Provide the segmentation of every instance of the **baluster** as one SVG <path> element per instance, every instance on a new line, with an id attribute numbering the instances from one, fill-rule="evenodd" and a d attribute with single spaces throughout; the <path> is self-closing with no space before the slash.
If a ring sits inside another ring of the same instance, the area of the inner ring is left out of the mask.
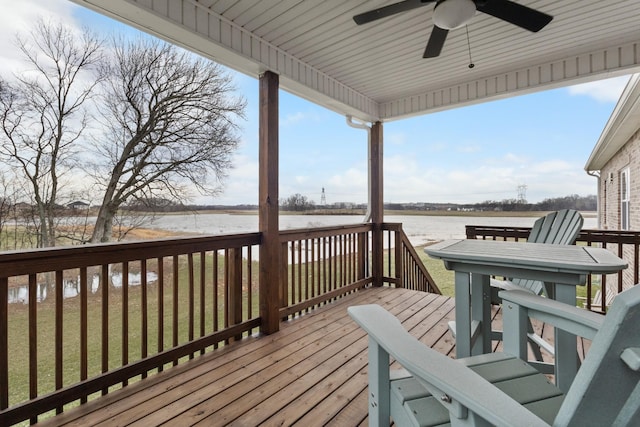
<path id="1" fill-rule="evenodd" d="M 253 272 L 252 265 L 252 246 L 247 246 L 247 299 L 248 315 L 248 319 L 254 319 L 253 302 L 252 304 L 253 298 L 253 289 L 252 270 Z M 249 332 L 252 333 L 252 331 Z"/>
<path id="2" fill-rule="evenodd" d="M 141 358 L 146 358 L 148 355 L 148 294 L 147 271 L 147 263 L 146 259 L 140 260 L 141 280 L 141 309 L 140 307 L 141 315 Z M 147 377 L 147 373 L 146 371 L 141 374 L 143 379 Z"/>
<path id="3" fill-rule="evenodd" d="M 122 339 L 122 366 L 128 365 L 128 338 L 129 334 L 128 317 L 129 305 L 128 301 L 129 293 L 129 266 L 128 262 L 123 262 L 122 265 Z M 128 380 L 123 380 L 123 387 L 128 385 Z"/>
<path id="4" fill-rule="evenodd" d="M 55 352 L 55 389 L 60 390 L 63 386 L 63 305 L 64 301 L 63 290 L 63 270 L 59 270 L 55 272 L 55 341 L 56 345 Z M 63 411 L 63 406 L 59 406 L 55 409 L 57 414 L 61 414 Z"/>
<path id="5" fill-rule="evenodd" d="M 194 340 L 195 314 L 195 288 L 193 255 L 190 251 L 187 255 L 188 271 L 188 341 L 191 342 Z M 195 354 L 190 352 L 189 359 L 193 359 Z"/>
<path id="6" fill-rule="evenodd" d="M 8 346 L 8 277 L 0 277 L 0 410 L 7 409 L 9 400 L 8 377 L 8 354 L 10 350 Z"/>
<path id="7" fill-rule="evenodd" d="M 101 327 L 102 331 L 101 350 L 101 372 L 106 373 L 109 368 L 109 265 L 104 263 L 101 267 L 101 275 L 100 280 L 102 301 L 101 302 Z M 108 387 L 102 389 L 103 396 L 108 393 Z M 62 272 L 55 272 L 60 274 L 60 284 L 62 281 Z M 55 288 L 58 288 L 57 283 Z M 62 344 L 60 341 L 60 348 Z"/>
<path id="8" fill-rule="evenodd" d="M 229 257 L 228 261 L 230 266 L 229 271 L 229 279 L 230 291 L 228 295 L 228 301 L 230 321 L 233 325 L 238 324 L 242 322 L 242 259 L 241 248 L 233 248 L 229 250 Z M 235 341 L 242 339 L 242 334 L 239 334 L 234 337 Z"/>
<path id="9" fill-rule="evenodd" d="M 206 267 L 206 254 L 203 250 L 200 253 L 200 337 L 205 336 L 205 297 L 206 299 L 205 291 L 206 283 L 205 279 Z M 203 347 L 200 352 L 201 355 L 205 353 L 205 349 Z"/>
<path id="10" fill-rule="evenodd" d="M 80 302 L 81 306 L 80 321 L 80 335 L 81 339 L 80 346 L 80 379 L 84 380 L 88 378 L 88 295 L 87 297 L 88 290 L 87 267 L 80 267 Z M 87 403 L 87 397 L 85 396 L 81 399 L 81 403 Z"/>
<path id="11" fill-rule="evenodd" d="M 212 312 L 213 320 L 213 331 L 215 332 L 219 330 L 219 315 L 220 311 L 219 308 L 219 286 L 218 282 L 219 276 L 218 266 L 219 268 L 218 257 L 218 250 L 214 250 L 212 254 L 213 259 L 212 274 L 212 281 L 213 293 L 212 297 L 213 301 L 213 314 Z M 218 348 L 218 344 L 217 341 L 214 345 L 214 349 Z"/>
<path id="12" fill-rule="evenodd" d="M 179 256 L 175 254 L 172 258 L 173 278 L 173 287 L 172 291 L 173 295 L 173 302 L 172 309 L 173 307 L 172 320 L 172 337 L 173 339 L 172 344 L 174 348 L 178 345 L 179 337 L 179 322 L 179 304 L 178 306 L 179 298 Z M 178 359 L 177 358 L 172 362 L 175 367 L 178 363 Z"/>
<path id="13" fill-rule="evenodd" d="M 164 350 L 164 259 L 161 257 L 157 257 L 157 264 L 158 278 L 157 285 L 158 289 L 157 294 L 157 302 L 158 306 L 157 317 L 157 322 L 158 326 L 157 333 L 157 352 L 160 353 Z M 165 366 L 160 365 L 157 371 L 162 372 Z"/>
<path id="14" fill-rule="evenodd" d="M 319 243 L 317 238 L 313 238 L 311 241 L 310 255 L 311 259 L 311 296 L 312 298 L 316 296 L 316 288 L 317 284 L 316 271 L 316 247 Z"/>
<path id="15" fill-rule="evenodd" d="M 38 369 L 37 346 L 37 288 L 37 281 L 36 274 L 29 274 L 28 281 L 28 303 L 29 347 L 29 353 L 28 357 L 29 361 L 29 396 L 31 400 L 38 396 Z M 38 416 L 30 417 L 31 424 L 37 423 Z"/>
<path id="16" fill-rule="evenodd" d="M 305 281 L 304 279 L 305 285 L 305 300 L 308 300 L 310 298 L 309 279 L 309 249 L 310 251 L 309 245 L 309 241 L 310 240 L 306 239 L 304 240 L 305 246 L 304 256 L 305 272 Z M 306 311 L 307 312 L 309 312 L 310 308 L 308 307 Z"/>
<path id="17" fill-rule="evenodd" d="M 223 317 L 224 323 L 224 328 L 228 328 L 230 324 L 229 319 L 229 294 L 230 290 L 229 277 L 230 272 L 229 270 L 230 266 L 229 255 L 229 249 L 224 249 L 224 294 L 223 298 L 224 304 L 224 313 Z M 226 339 L 224 343 L 228 344 L 230 340 Z"/>
<path id="18" fill-rule="evenodd" d="M 403 246 L 401 233 L 397 229 L 395 232 L 395 245 L 394 249 L 395 265 L 395 269 L 396 287 L 403 288 L 405 284 L 405 280 L 406 268 L 403 263 L 403 258 L 402 254 L 403 250 Z M 391 245 L 389 245 L 389 252 L 391 252 Z M 391 234 L 389 231 L 389 235 Z"/>

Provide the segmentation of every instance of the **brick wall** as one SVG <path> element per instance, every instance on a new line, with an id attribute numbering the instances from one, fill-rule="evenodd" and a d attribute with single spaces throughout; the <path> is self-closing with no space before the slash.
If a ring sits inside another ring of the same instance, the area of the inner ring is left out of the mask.
<path id="1" fill-rule="evenodd" d="M 599 201 L 601 228 L 605 229 L 616 230 L 621 228 L 621 171 L 629 167 L 630 187 L 629 220 L 630 230 L 640 230 L 640 128 L 609 162 L 602 168 L 599 181 L 600 189 L 600 197 Z M 623 281 L 625 287 L 633 284 L 632 267 L 623 272 Z M 634 262 L 632 249 L 625 249 L 622 256 L 631 266 Z M 618 255 L 616 247 L 610 249 Z"/>
<path id="2" fill-rule="evenodd" d="M 620 205 L 621 171 L 628 167 L 630 171 L 630 228 L 633 230 L 640 230 L 640 128 L 632 137 L 606 165 L 602 168 L 599 181 L 600 191 L 601 227 L 605 229 L 620 229 Z M 613 180 L 609 180 L 612 175 Z"/>

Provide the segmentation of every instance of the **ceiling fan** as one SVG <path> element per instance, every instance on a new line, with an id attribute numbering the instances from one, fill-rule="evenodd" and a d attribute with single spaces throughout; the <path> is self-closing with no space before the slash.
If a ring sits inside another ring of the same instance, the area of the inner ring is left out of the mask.
<path id="1" fill-rule="evenodd" d="M 353 16 L 355 23 L 360 25 L 433 3 L 435 3 L 433 14 L 434 26 L 422 58 L 431 58 L 439 56 L 444 45 L 448 31 L 465 25 L 475 15 L 476 10 L 490 15 L 530 31 L 537 32 L 546 26 L 554 17 L 510 0 L 406 0 Z"/>

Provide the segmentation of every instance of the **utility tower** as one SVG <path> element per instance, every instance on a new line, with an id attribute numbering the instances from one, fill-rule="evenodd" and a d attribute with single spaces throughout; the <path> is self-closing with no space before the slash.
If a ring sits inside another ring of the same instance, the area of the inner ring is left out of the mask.
<path id="1" fill-rule="evenodd" d="M 325 189 L 323 186 L 322 190 L 320 202 L 320 205 L 325 206 L 326 204 L 326 200 Z"/>
<path id="2" fill-rule="evenodd" d="M 526 203 L 526 194 L 527 186 L 523 184 L 517 186 L 517 203 L 522 203 L 522 204 Z"/>

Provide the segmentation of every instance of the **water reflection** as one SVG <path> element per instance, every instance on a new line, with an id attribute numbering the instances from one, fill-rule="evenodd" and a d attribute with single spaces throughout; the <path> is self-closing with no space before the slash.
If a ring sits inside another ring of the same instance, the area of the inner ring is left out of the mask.
<path id="1" fill-rule="evenodd" d="M 29 292 L 28 285 L 14 287 L 8 288 L 8 304 L 28 304 L 29 300 Z M 79 277 L 76 279 L 64 279 L 62 283 L 63 289 L 63 298 L 65 299 L 77 297 L 80 293 L 81 282 Z M 55 284 L 48 285 L 47 283 L 38 283 L 36 286 L 36 298 L 37 302 L 42 302 L 46 300 L 49 292 L 53 292 L 55 288 Z M 100 274 L 94 274 L 89 277 L 88 289 L 91 294 L 96 294 L 100 288 Z M 123 280 L 122 272 L 115 272 L 110 275 L 111 286 L 117 289 L 122 288 Z M 141 273 L 128 273 L 128 286 L 139 286 L 142 281 L 142 277 Z M 158 278 L 157 273 L 153 272 L 147 272 L 147 283 L 151 283 L 156 282 Z"/>

